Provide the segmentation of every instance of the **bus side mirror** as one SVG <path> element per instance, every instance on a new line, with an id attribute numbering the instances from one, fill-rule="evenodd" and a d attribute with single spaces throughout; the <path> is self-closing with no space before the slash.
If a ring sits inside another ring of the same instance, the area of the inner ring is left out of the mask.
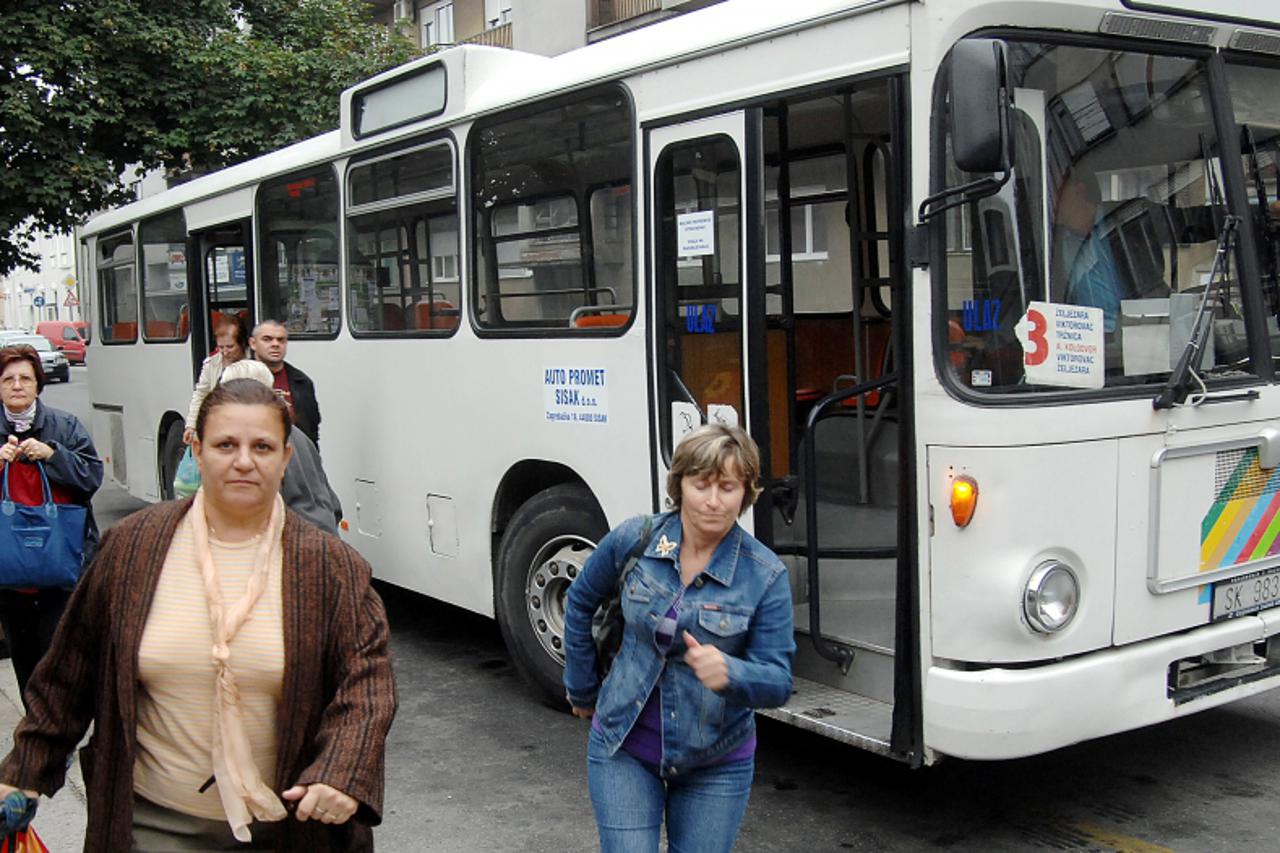
<path id="1" fill-rule="evenodd" d="M 966 39 L 956 44 L 950 56 L 951 129 L 953 157 L 960 169 L 973 173 L 1005 172 L 1009 169 L 1010 94 L 1007 83 L 1007 66 L 1004 42 L 990 39 Z"/>

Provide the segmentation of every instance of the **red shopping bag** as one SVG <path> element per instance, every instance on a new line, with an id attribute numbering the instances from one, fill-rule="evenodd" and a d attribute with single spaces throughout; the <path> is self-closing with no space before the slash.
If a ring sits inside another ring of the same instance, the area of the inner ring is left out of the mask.
<path id="1" fill-rule="evenodd" d="M 29 826 L 27 828 L 8 835 L 0 844 L 0 853 L 49 853 L 49 849 L 39 837 L 33 827 Z"/>

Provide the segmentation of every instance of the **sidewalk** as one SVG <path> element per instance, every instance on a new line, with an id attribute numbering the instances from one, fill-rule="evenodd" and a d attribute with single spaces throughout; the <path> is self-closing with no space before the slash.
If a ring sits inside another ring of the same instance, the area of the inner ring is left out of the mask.
<path id="1" fill-rule="evenodd" d="M 52 853 L 74 853 L 83 849 L 86 820 L 86 798 L 78 760 L 72 764 L 67 776 L 67 784 L 52 798 L 42 798 L 34 824 L 42 839 Z M 12 665 L 7 658 L 0 661 L 0 739 L 7 753 L 12 741 L 12 733 L 22 716 L 22 707 Z"/>

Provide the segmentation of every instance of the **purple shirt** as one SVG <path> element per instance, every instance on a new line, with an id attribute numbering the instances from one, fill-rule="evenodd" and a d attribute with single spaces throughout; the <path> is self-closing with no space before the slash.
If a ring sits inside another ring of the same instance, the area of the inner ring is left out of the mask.
<path id="1" fill-rule="evenodd" d="M 640 761 L 660 766 L 662 762 L 661 684 L 660 680 L 653 688 L 639 716 L 622 744 L 622 749 Z M 683 592 L 673 603 L 657 627 L 655 638 L 659 648 L 665 655 L 673 643 Z M 755 730 L 739 747 L 705 765 L 710 766 L 752 758 L 755 752 L 757 743 Z M 593 716 L 593 728 L 599 731 L 599 725 Z"/>

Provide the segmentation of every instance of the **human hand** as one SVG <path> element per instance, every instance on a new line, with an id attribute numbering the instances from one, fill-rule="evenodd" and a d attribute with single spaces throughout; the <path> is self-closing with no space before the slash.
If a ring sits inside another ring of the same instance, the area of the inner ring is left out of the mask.
<path id="1" fill-rule="evenodd" d="M 575 706 L 571 706 L 571 709 L 574 716 L 584 720 L 590 720 L 594 715 L 594 708 L 582 708 Z"/>
<path id="2" fill-rule="evenodd" d="M 13 786 L 4 783 L 0 783 L 0 800 L 2 800 L 10 794 L 19 790 L 30 799 L 35 800 L 39 799 L 39 792 L 27 789 L 19 789 Z"/>
<path id="3" fill-rule="evenodd" d="M 17 458 L 19 446 L 18 440 L 15 436 L 9 435 L 6 442 L 0 448 L 0 461 L 7 463 L 12 462 Z"/>
<path id="4" fill-rule="evenodd" d="M 48 459 L 54 454 L 54 450 L 51 446 L 33 438 L 29 438 L 22 441 L 18 446 L 18 453 L 22 456 L 31 461 L 43 461 Z"/>
<path id="5" fill-rule="evenodd" d="M 300 822 L 314 819 L 327 824 L 342 824 L 355 814 L 358 804 L 354 798 L 324 783 L 313 783 L 309 785 L 296 785 L 283 792 L 282 796 L 286 801 L 297 802 L 295 816 Z"/>
<path id="6" fill-rule="evenodd" d="M 684 658 L 685 663 L 689 666 L 702 684 L 709 690 L 717 691 L 729 686 L 729 679 L 727 663 L 721 651 L 713 645 L 701 645 L 689 631 L 685 630 L 682 635 L 687 648 Z"/>

